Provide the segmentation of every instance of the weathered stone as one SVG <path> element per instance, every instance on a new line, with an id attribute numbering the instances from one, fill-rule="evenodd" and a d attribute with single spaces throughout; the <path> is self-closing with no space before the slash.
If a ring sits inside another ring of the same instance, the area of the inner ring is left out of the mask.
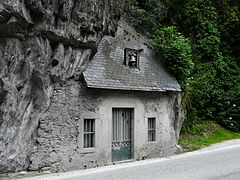
<path id="1" fill-rule="evenodd" d="M 2 71 L 1 72 L 2 90 L 4 95 L 5 101 L 3 101 L 0 108 L 1 113 L 0 120 L 1 118 L 0 138 L 1 136 L 0 157 L 1 161 L 0 166 L 1 171 L 16 171 L 24 169 L 27 167 L 27 157 L 32 145 L 32 137 L 38 125 L 38 119 L 41 114 L 49 105 L 49 84 L 50 82 L 47 77 L 46 69 L 47 69 L 50 56 L 46 55 L 43 51 L 49 51 L 50 46 L 47 40 L 36 37 L 34 38 L 30 38 L 23 42 L 16 39 L 6 39 L 0 43 L 4 54 L 1 58 L 2 65 L 1 66 Z M 25 57 L 25 49 L 27 49 L 32 47 L 33 56 Z"/>
<path id="2" fill-rule="evenodd" d="M 58 87 L 62 91 L 54 92 L 51 97 L 55 99 L 49 107 L 44 116 L 40 120 L 40 124 L 38 130 L 37 142 L 30 158 L 30 170 L 40 169 L 42 172 L 46 168 L 52 172 L 82 169 L 107 165 L 112 164 L 111 149 L 109 142 L 111 135 L 110 130 L 108 126 L 111 125 L 111 113 L 112 107 L 135 107 L 135 118 L 134 127 L 135 131 L 134 142 L 134 154 L 133 159 L 144 159 L 168 156 L 179 152 L 180 148 L 176 146 L 178 139 L 177 133 L 174 129 L 174 124 L 179 120 L 175 118 L 175 114 L 180 112 L 182 107 L 176 107 L 176 102 L 179 98 L 177 94 L 172 94 L 153 92 L 143 92 L 108 90 L 93 90 L 87 89 L 86 85 L 82 82 L 77 82 L 72 80 L 66 82 L 66 87 Z M 96 118 L 96 134 L 97 132 L 96 148 L 89 150 L 85 150 L 82 143 L 83 135 L 83 118 Z M 147 142 L 147 133 L 142 133 L 147 130 L 146 123 L 146 118 L 154 116 L 158 119 L 157 124 L 157 142 Z M 65 92 L 64 95 L 58 92 Z"/>
<path id="3" fill-rule="evenodd" d="M 71 79 L 79 80 L 86 63 L 93 52 L 95 52 L 98 43 L 103 35 L 111 31 L 111 26 L 119 19 L 113 17 L 121 9 L 113 6 L 120 6 L 119 1 L 112 3 L 108 0 L 86 0 L 82 1 L 64 0 L 29 0 L 25 1 L 21 0 L 1 0 L 0 3 L 0 103 L 0 172 L 10 172 L 27 170 L 31 161 L 31 153 L 36 151 L 36 145 L 39 143 L 48 149 L 41 149 L 42 153 L 49 149 L 56 151 L 61 148 L 62 142 L 73 144 L 76 142 L 76 119 L 74 123 L 66 122 L 66 128 L 61 123 L 59 126 L 64 127 L 63 131 L 69 131 L 71 137 L 68 143 L 63 132 L 61 136 L 56 136 L 56 142 L 50 143 L 43 138 L 43 142 L 38 136 L 45 137 L 51 132 L 58 134 L 55 130 L 59 127 L 53 120 L 59 120 L 59 116 L 52 118 L 47 127 L 40 119 L 48 120 L 44 116 L 49 111 L 49 105 L 55 102 L 56 109 L 60 108 L 57 105 L 58 99 L 55 99 L 53 89 L 59 89 L 58 86 L 63 86 L 65 82 Z M 46 165 L 39 167 L 40 162 L 35 161 L 31 163 L 31 168 L 35 170 L 41 169 L 44 171 L 51 169 Z M 57 158 L 50 161 L 57 171 L 60 167 Z M 68 92 L 57 92 L 63 96 Z M 68 129 L 69 123 L 71 124 L 72 128 Z M 53 154 L 47 155 L 53 158 Z M 67 105 L 63 102 L 62 106 Z"/>

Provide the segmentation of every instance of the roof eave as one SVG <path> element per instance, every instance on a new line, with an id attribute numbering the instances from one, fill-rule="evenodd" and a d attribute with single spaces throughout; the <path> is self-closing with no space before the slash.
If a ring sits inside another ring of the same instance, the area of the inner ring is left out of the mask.
<path id="1" fill-rule="evenodd" d="M 99 86 L 87 83 L 87 81 L 85 81 L 88 88 L 101 89 L 118 90 L 135 91 L 153 92 L 181 92 L 183 91 L 179 88 L 143 88 L 131 87 L 133 88 L 127 87 L 116 87 L 104 85 Z"/>

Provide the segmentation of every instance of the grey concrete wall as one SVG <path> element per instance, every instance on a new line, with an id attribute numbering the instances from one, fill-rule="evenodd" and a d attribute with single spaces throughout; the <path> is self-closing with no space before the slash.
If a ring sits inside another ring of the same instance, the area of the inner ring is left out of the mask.
<path id="1" fill-rule="evenodd" d="M 111 161 L 111 154 L 112 124 L 112 108 L 134 108 L 133 136 L 133 151 L 134 149 L 133 158 L 134 160 L 165 156 L 175 153 L 177 141 L 176 136 L 175 137 L 176 132 L 174 128 L 175 120 L 175 102 L 177 98 L 177 95 L 164 93 L 142 92 L 128 92 L 114 91 L 116 92 L 103 93 L 103 101 L 101 102 L 99 111 L 100 119 L 104 119 L 103 126 L 107 133 L 105 133 L 104 138 L 104 143 L 108 149 L 109 153 L 110 159 Z M 148 142 L 148 118 L 152 117 L 156 117 L 156 141 L 152 142 Z"/>
<path id="2" fill-rule="evenodd" d="M 175 153 L 176 148 L 178 133 L 176 126 L 178 120 L 176 114 L 178 111 L 179 98 L 177 94 L 129 91 L 119 91 L 107 90 L 89 89 L 82 83 L 71 81 L 64 85 L 59 85 L 55 84 L 50 106 L 45 114 L 40 120 L 38 129 L 36 142 L 30 158 L 30 170 L 49 170 L 53 172 L 64 171 L 88 168 L 107 165 L 111 163 L 112 115 L 112 107 L 130 108 L 134 108 L 134 137 L 133 142 L 134 150 L 133 159 L 137 160 L 142 159 L 165 156 Z M 96 133 L 95 148 L 83 149 L 83 124 L 84 118 L 95 118 Z M 156 117 L 156 142 L 147 142 L 147 117 Z"/>

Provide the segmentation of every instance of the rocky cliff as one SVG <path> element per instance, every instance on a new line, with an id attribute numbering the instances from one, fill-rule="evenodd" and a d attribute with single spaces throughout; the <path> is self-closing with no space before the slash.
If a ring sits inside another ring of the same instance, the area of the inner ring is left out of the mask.
<path id="1" fill-rule="evenodd" d="M 74 92 L 80 88 L 78 81 L 81 81 L 81 74 L 89 58 L 95 53 L 98 43 L 104 34 L 114 35 L 121 12 L 120 12 L 122 0 L 14 0 L 1 0 L 0 3 L 0 117 L 0 172 L 11 172 L 25 170 L 41 170 L 65 171 L 60 164 L 63 160 L 54 155 L 55 151 L 50 151 L 52 154 L 47 157 L 40 157 L 45 159 L 44 163 L 38 162 L 38 158 L 34 153 L 37 147 L 39 152 L 46 151 L 50 148 L 57 147 L 61 142 L 70 145 L 59 152 L 67 152 L 68 147 L 73 153 L 76 146 L 77 127 L 76 122 L 77 118 L 74 114 L 74 104 L 64 104 L 64 98 L 68 92 L 64 89 L 69 89 L 69 96 L 74 96 Z M 58 126 L 54 129 L 60 132 L 52 132 L 56 145 L 44 140 L 45 133 L 51 130 L 50 126 Z M 65 107 L 69 105 L 69 114 L 62 111 L 63 115 L 59 117 L 50 116 L 58 110 L 61 105 Z M 51 123 L 48 118 L 52 120 L 58 118 L 57 124 Z M 71 162 L 71 158 L 65 157 L 67 162 Z M 71 120 L 67 121 L 61 117 L 69 118 Z M 54 97 L 54 93 L 59 95 Z M 44 149 L 39 149 L 39 147 L 44 147 Z"/>

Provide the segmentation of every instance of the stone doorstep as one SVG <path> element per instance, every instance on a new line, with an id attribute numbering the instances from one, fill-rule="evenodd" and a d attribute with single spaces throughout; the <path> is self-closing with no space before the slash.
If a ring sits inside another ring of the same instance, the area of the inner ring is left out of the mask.
<path id="1" fill-rule="evenodd" d="M 126 159 L 128 160 L 116 161 L 111 163 L 114 165 L 126 163 L 133 162 L 135 161 L 132 159 Z"/>

